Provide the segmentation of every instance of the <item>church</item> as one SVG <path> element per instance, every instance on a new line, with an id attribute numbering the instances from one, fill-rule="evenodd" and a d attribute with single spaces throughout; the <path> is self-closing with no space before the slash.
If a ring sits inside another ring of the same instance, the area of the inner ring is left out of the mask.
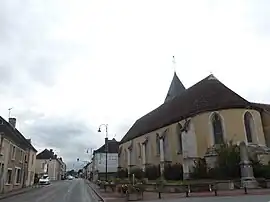
<path id="1" fill-rule="evenodd" d="M 131 168 L 139 167 L 145 170 L 146 165 L 160 165 L 161 173 L 165 163 L 181 163 L 183 167 L 183 173 L 184 179 L 188 178 L 192 169 L 194 164 L 194 160 L 201 158 L 211 157 L 211 149 L 216 145 L 231 141 L 236 144 L 244 141 L 249 148 L 253 149 L 261 160 L 268 164 L 269 159 L 270 131 L 270 105 L 250 102 L 234 92 L 227 87 L 212 74 L 208 76 L 191 87 L 186 89 L 175 72 L 167 94 L 163 104 L 137 120 L 123 137 L 120 143 L 119 150 L 119 167 L 127 168 L 130 173 Z"/>

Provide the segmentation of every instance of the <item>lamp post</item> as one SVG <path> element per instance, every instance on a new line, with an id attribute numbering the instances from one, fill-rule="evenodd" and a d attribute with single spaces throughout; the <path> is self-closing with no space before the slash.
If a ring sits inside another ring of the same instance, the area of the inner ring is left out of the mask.
<path id="1" fill-rule="evenodd" d="M 107 182 L 108 180 L 108 124 L 101 124 L 99 127 L 98 132 L 101 132 L 101 127 L 102 127 L 104 126 L 106 130 L 105 145 L 105 153 L 106 157 L 104 158 L 106 158 L 105 163 L 105 177 Z"/>

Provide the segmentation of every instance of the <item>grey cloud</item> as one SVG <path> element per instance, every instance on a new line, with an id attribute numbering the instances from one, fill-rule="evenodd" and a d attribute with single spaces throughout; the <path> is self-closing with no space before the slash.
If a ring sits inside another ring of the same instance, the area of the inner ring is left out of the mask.
<path id="1" fill-rule="evenodd" d="M 116 130 L 115 128 L 116 135 L 116 139 L 120 141 L 125 134 L 127 133 L 130 128 L 134 123 L 136 121 L 132 120 L 125 120 L 120 124 L 118 124 L 115 126 Z"/>
<path id="2" fill-rule="evenodd" d="M 0 59 L 0 71 L 1 75 L 0 90 L 5 87 L 6 83 L 12 92 L 17 93 L 19 88 L 26 92 L 33 90 L 33 86 L 37 83 L 43 84 L 47 86 L 53 86 L 56 80 L 57 75 L 61 73 L 61 67 L 68 63 L 71 55 L 79 54 L 78 52 L 80 47 L 70 41 L 65 41 L 54 37 L 54 28 L 61 26 L 61 19 L 64 18 L 58 11 L 51 9 L 49 5 L 53 4 L 53 1 L 46 1 L 46 4 L 35 1 L 24 1 L 22 4 L 21 1 L 0 1 L 0 25 L 1 29 L 0 34 L 0 53 L 2 56 Z"/>
<path id="3" fill-rule="evenodd" d="M 257 1 L 252 1 L 248 2 L 249 9 L 247 13 L 248 18 L 250 25 L 255 27 L 256 34 L 258 34 L 262 36 L 269 36 L 270 34 L 270 14 L 269 12 L 270 2 L 266 0 L 263 0 L 259 2 Z"/>
<path id="4" fill-rule="evenodd" d="M 36 115 L 35 122 L 29 125 L 25 124 L 23 131 L 27 136 L 31 137 L 34 145 L 41 149 L 50 148 L 54 149 L 58 155 L 61 155 L 69 166 L 73 164 L 78 157 L 82 160 L 90 160 L 89 154 L 86 153 L 87 149 L 94 148 L 100 145 L 96 145 L 97 139 L 94 134 L 92 130 L 85 123 L 78 120 L 74 120 L 71 118 L 54 118 L 44 117 L 36 118 L 40 115 Z M 23 120 L 27 122 L 27 119 Z"/>

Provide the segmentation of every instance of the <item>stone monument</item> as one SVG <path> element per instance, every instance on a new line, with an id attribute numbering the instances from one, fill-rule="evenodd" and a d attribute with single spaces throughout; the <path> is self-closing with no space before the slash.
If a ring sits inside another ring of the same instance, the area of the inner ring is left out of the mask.
<path id="1" fill-rule="evenodd" d="M 255 178 L 254 177 L 252 164 L 250 160 L 249 159 L 248 150 L 246 145 L 245 142 L 242 141 L 240 144 L 240 160 L 241 178 L 241 186 L 243 187 L 250 188 L 254 188 L 258 187 L 258 184 Z"/>

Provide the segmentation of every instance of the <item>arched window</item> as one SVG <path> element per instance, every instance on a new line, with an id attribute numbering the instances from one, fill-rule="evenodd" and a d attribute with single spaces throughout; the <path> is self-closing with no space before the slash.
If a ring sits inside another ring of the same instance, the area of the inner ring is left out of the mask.
<path id="1" fill-rule="evenodd" d="M 128 152 L 126 148 L 124 151 L 124 161 L 127 162 L 128 162 Z"/>
<path id="2" fill-rule="evenodd" d="M 141 158 L 142 154 L 142 148 L 141 143 L 139 143 L 137 144 L 138 148 L 138 157 Z"/>
<path id="3" fill-rule="evenodd" d="M 177 124 L 176 132 L 177 136 L 178 144 L 178 153 L 182 154 L 180 153 L 182 153 L 182 148 L 183 150 L 182 145 L 182 134 L 181 130 L 182 126 L 179 124 Z"/>
<path id="4" fill-rule="evenodd" d="M 246 138 L 248 143 L 252 143 L 254 140 L 254 121 L 252 116 L 250 112 L 246 112 L 244 115 L 244 122 L 246 134 Z"/>
<path id="5" fill-rule="evenodd" d="M 156 149 L 157 155 L 160 155 L 160 141 L 159 134 L 157 134 L 156 137 Z"/>
<path id="6" fill-rule="evenodd" d="M 212 117 L 212 122 L 213 132 L 214 140 L 214 144 L 220 144 L 224 143 L 223 130 L 222 121 L 220 116 L 216 113 L 214 113 Z"/>

